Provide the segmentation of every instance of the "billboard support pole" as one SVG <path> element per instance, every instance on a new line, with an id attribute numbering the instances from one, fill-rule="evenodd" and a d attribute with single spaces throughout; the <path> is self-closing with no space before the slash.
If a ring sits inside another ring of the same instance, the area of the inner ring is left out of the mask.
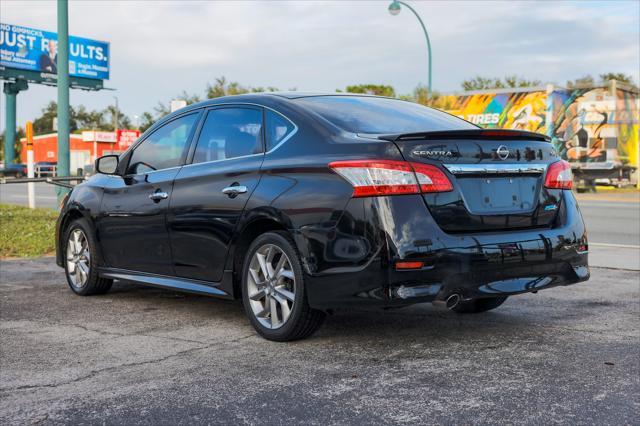
<path id="1" fill-rule="evenodd" d="M 3 86 L 3 90 L 6 100 L 5 122 L 4 145 L 4 163 L 5 167 L 13 163 L 15 155 L 16 123 L 16 113 L 17 95 L 19 92 L 28 88 L 28 83 L 24 80 L 19 80 L 14 83 L 5 82 Z"/>
<path id="2" fill-rule="evenodd" d="M 16 135 L 16 99 L 17 95 L 14 91 L 7 90 L 11 84 L 5 82 L 3 90 L 5 94 L 6 103 L 5 122 L 4 145 L 4 163 L 5 169 L 14 162 L 15 154 L 15 147 L 14 147 Z"/>
<path id="3" fill-rule="evenodd" d="M 57 82 L 58 98 L 57 106 L 58 126 L 58 155 L 57 174 L 64 177 L 70 175 L 70 156 L 69 137 L 70 133 L 69 116 L 69 43 L 68 20 L 68 0 L 57 0 L 57 27 L 58 39 L 57 72 L 58 78 Z M 68 192 L 68 188 L 61 187 L 57 187 L 58 202 L 61 204 L 62 200 Z"/>

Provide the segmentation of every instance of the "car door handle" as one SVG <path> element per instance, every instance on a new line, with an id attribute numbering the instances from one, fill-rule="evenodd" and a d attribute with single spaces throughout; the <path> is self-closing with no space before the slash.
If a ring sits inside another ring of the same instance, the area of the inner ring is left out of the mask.
<path id="1" fill-rule="evenodd" d="M 247 191 L 247 187 L 242 185 L 234 185 L 232 186 L 226 187 L 222 189 L 222 193 L 227 195 L 232 198 L 240 194 L 248 192 Z"/>
<path id="2" fill-rule="evenodd" d="M 155 192 L 149 195 L 149 199 L 153 200 L 154 201 L 158 201 L 169 198 L 168 197 L 168 194 L 165 192 Z"/>

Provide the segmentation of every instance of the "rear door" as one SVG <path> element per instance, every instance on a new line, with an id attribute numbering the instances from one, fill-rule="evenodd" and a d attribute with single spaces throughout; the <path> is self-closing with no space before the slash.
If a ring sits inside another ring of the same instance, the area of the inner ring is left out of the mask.
<path id="1" fill-rule="evenodd" d="M 556 216 L 561 198 L 561 190 L 544 188 L 543 181 L 548 165 L 560 159 L 549 141 L 542 135 L 526 132 L 499 130 L 462 130 L 405 135 L 393 139 L 407 161 L 437 165 L 447 171 L 454 187 L 450 192 L 424 194 L 425 201 L 432 215 L 442 229 L 450 233 L 510 230 L 551 226 Z"/>
<path id="2" fill-rule="evenodd" d="M 259 181 L 264 152 L 263 112 L 261 108 L 248 106 L 223 106 L 208 110 L 193 149 L 191 163 L 183 167 L 176 177 L 168 217 L 174 268 L 177 276 L 213 282 L 221 280 L 229 245 L 238 221 L 249 198 Z"/>
<path id="3" fill-rule="evenodd" d="M 173 186 L 173 181 L 186 157 L 190 140 L 201 112 L 194 112 L 179 117 L 163 125 L 143 140 L 128 156 L 128 165 L 124 176 L 110 176 L 109 183 L 105 188 L 101 206 L 101 215 L 98 220 L 99 239 L 107 266 L 122 269 L 165 275 L 173 275 L 170 247 L 166 223 L 166 215 Z"/>

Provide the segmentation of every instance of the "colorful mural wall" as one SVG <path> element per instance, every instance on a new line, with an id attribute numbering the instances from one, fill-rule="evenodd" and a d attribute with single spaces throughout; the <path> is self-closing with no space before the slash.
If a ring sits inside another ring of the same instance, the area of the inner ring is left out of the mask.
<path id="1" fill-rule="evenodd" d="M 570 90 L 550 87 L 544 90 L 539 90 L 499 93 L 474 93 L 458 95 L 447 95 L 439 98 L 436 106 L 483 127 L 518 129 L 544 133 L 551 137 L 559 152 L 567 161 L 585 163 L 595 167 L 603 167 L 638 166 L 639 120 L 639 112 L 640 106 L 637 91 L 623 90 L 610 87 L 583 88 Z"/>
<path id="2" fill-rule="evenodd" d="M 476 94 L 459 96 L 451 95 L 445 97 L 445 101 L 453 106 L 447 109 L 449 113 L 456 115 L 482 127 L 493 128 L 504 128 L 526 130 L 538 132 L 544 132 L 547 95 L 546 91 L 535 91 L 531 92 L 484 94 Z"/>
<path id="3" fill-rule="evenodd" d="M 639 106 L 637 93 L 617 89 L 613 95 L 608 88 L 596 88 L 592 89 L 579 89 L 571 91 L 563 91 L 559 90 L 552 92 L 550 99 L 551 123 L 546 133 L 551 136 L 560 153 L 571 162 L 596 163 L 631 165 L 637 167 L 638 142 L 639 138 L 638 118 Z"/>

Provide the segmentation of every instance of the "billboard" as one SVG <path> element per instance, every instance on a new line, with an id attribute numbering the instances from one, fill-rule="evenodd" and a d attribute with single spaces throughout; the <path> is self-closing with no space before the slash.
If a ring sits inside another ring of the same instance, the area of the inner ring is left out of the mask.
<path id="1" fill-rule="evenodd" d="M 57 37 L 56 33 L 10 24 L 0 23 L 0 66 L 10 69 L 33 71 L 46 74 L 57 75 Z M 109 79 L 109 43 L 79 37 L 69 36 L 69 76 L 101 80 Z"/>

